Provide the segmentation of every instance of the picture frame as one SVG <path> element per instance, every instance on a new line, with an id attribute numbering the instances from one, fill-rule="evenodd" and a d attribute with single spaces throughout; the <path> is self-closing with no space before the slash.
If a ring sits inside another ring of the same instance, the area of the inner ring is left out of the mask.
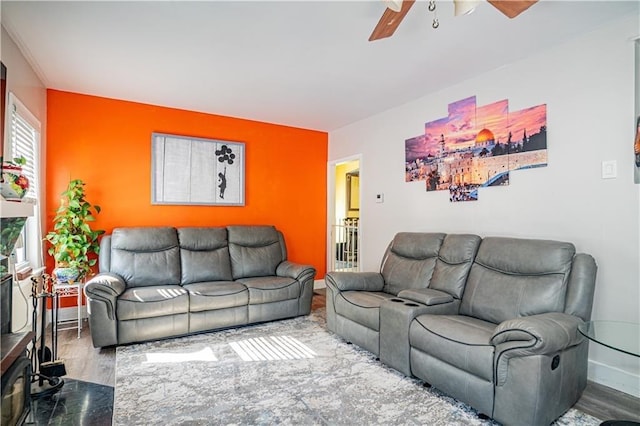
<path id="1" fill-rule="evenodd" d="M 152 204 L 227 206 L 245 206 L 245 144 L 241 142 L 166 134 L 153 132 L 152 137 Z"/>
<path id="2" fill-rule="evenodd" d="M 3 164 L 4 158 L 4 151 L 5 147 L 4 145 L 6 117 L 7 101 L 6 88 L 7 90 L 7 69 L 4 63 L 0 62 L 0 165 Z"/>
<path id="3" fill-rule="evenodd" d="M 637 117 L 636 123 L 636 127 L 634 143 L 634 184 L 640 184 L 640 116 Z"/>
<path id="4" fill-rule="evenodd" d="M 425 123 L 423 132 L 419 135 L 405 140 L 405 182 L 424 181 L 426 192 L 448 190 L 450 202 L 478 201 L 480 192 L 486 188 L 510 185 L 510 173 L 547 166 L 547 104 L 539 104 L 516 110 L 509 109 L 509 99 L 503 99 L 479 106 L 475 95 L 447 104 L 447 115 Z"/>
<path id="5" fill-rule="evenodd" d="M 359 210 L 359 171 L 355 171 L 353 172 L 346 173 L 346 186 L 347 204 L 346 202 L 348 212 L 358 212 Z"/>

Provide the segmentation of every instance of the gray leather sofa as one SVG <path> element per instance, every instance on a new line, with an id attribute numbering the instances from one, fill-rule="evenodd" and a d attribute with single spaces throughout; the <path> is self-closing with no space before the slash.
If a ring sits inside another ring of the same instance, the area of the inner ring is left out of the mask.
<path id="1" fill-rule="evenodd" d="M 588 342 L 577 330 L 578 325 L 590 319 L 596 276 L 596 263 L 590 255 L 576 253 L 572 243 L 554 241 L 425 233 L 398 233 L 390 244 L 384 256 L 379 273 L 330 272 L 326 277 L 327 291 L 327 326 L 333 332 L 377 355 L 382 362 L 408 375 L 417 377 L 502 423 L 509 425 L 548 425 L 578 401 L 586 385 Z"/>
<path id="2" fill-rule="evenodd" d="M 116 228 L 111 235 L 102 237 L 99 264 L 100 272 L 85 285 L 93 347 L 99 347 L 151 340 L 304 315 L 310 313 L 315 270 L 312 266 L 296 264 L 288 261 L 283 234 L 271 226 L 230 226 L 228 227 L 174 228 L 170 227 Z"/>

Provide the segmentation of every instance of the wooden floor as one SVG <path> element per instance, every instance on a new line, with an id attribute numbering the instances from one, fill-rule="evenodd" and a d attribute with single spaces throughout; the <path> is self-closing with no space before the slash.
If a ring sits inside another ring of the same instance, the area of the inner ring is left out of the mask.
<path id="1" fill-rule="evenodd" d="M 59 333 L 58 346 L 59 359 L 64 360 L 68 378 L 111 386 L 115 386 L 115 348 L 106 348 L 97 349 L 92 346 L 89 328 L 85 320 L 81 336 L 78 340 L 76 330 L 64 330 Z M 575 408 L 603 420 L 610 419 L 617 419 L 632 420 L 640 422 L 640 400 L 622 392 L 595 383 L 589 382 L 587 387 Z M 312 309 L 325 309 L 325 295 L 323 290 L 315 293 L 313 298 Z"/>

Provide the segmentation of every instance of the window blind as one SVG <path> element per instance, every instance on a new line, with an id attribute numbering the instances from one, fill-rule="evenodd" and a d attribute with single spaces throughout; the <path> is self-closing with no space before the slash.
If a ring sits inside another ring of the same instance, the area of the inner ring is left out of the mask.
<path id="1" fill-rule="evenodd" d="M 8 102 L 7 127 L 9 152 L 5 152 L 5 160 L 11 160 L 17 157 L 24 157 L 27 163 L 21 167 L 24 174 L 30 181 L 29 189 L 22 201 L 36 204 L 33 216 L 28 218 L 26 225 L 21 233 L 25 245 L 16 251 L 16 263 L 15 268 L 16 272 L 27 271 L 31 268 L 35 270 L 43 266 L 43 252 L 40 209 L 38 205 L 40 196 L 40 147 L 41 127 L 40 122 L 24 105 L 14 94 L 10 92 Z"/>
<path id="2" fill-rule="evenodd" d="M 29 189 L 24 199 L 30 201 L 37 201 L 39 192 L 38 171 L 39 164 L 38 145 L 40 128 L 40 124 L 32 115 L 15 97 L 10 94 L 10 125 L 9 132 L 11 140 L 11 155 L 10 160 L 17 157 L 24 157 L 26 160 L 26 164 L 22 166 L 23 173 L 29 180 Z"/>

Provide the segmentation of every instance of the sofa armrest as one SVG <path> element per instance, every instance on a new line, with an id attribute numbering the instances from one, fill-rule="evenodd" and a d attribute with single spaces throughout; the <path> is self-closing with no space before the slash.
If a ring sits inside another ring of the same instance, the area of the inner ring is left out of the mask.
<path id="1" fill-rule="evenodd" d="M 298 264 L 288 261 L 283 261 L 276 267 L 276 275 L 280 277 L 285 277 L 297 280 L 300 285 L 300 293 L 298 299 L 298 315 L 306 315 L 310 313 L 311 309 L 313 295 L 314 281 L 316 272 L 315 268 L 309 265 Z"/>
<path id="2" fill-rule="evenodd" d="M 276 271 L 276 275 L 282 277 L 288 277 L 297 280 L 301 282 L 305 281 L 315 276 L 315 270 L 312 266 L 308 265 L 299 264 L 288 261 L 283 261 L 277 266 Z"/>
<path id="3" fill-rule="evenodd" d="M 126 290 L 126 284 L 123 278 L 115 273 L 105 272 L 97 275 L 89 280 L 84 287 L 84 292 L 87 298 L 87 305 L 89 324 L 91 331 L 91 336 L 94 348 L 101 347 L 110 346 L 118 344 L 117 298 Z"/>
<path id="4" fill-rule="evenodd" d="M 108 273 L 99 273 L 87 282 L 84 287 L 87 294 L 91 295 L 107 297 L 116 297 L 123 293 L 126 288 L 126 284 L 123 278 L 114 273 L 106 272 Z"/>
<path id="5" fill-rule="evenodd" d="M 554 312 L 507 320 L 500 324 L 495 330 L 490 343 L 495 346 L 496 380 L 498 385 L 502 385 L 506 380 L 509 359 L 534 355 L 552 355 L 563 350 L 581 343 L 585 338 L 578 332 L 577 328 L 583 321 L 578 317 L 562 313 Z"/>
<path id="6" fill-rule="evenodd" d="M 583 322 L 579 317 L 557 312 L 553 312 L 508 320 L 498 325 L 491 339 L 491 344 L 497 346 L 503 343 L 515 341 L 522 341 L 521 349 L 527 349 L 523 355 L 546 354 L 556 352 L 579 343 L 584 338 L 577 330 L 578 325 Z"/>
<path id="7" fill-rule="evenodd" d="M 100 300 L 106 303 L 110 308 L 108 311 L 109 319 L 115 319 L 116 298 L 126 290 L 126 284 L 123 278 L 116 274 L 112 273 L 100 273 L 92 278 L 85 284 L 84 289 L 85 295 L 90 299 Z"/>
<path id="8" fill-rule="evenodd" d="M 380 273 L 374 272 L 329 272 L 325 278 L 325 283 L 332 286 L 340 291 L 348 291 L 352 290 L 361 291 L 368 291 L 379 292 L 383 290 L 384 284 L 384 278 Z"/>
<path id="9" fill-rule="evenodd" d="M 428 289 L 415 289 L 403 290 L 398 293 L 398 297 L 406 299 L 429 306 L 449 303 L 453 301 L 453 297 L 448 293 L 438 290 L 426 288 Z"/>

